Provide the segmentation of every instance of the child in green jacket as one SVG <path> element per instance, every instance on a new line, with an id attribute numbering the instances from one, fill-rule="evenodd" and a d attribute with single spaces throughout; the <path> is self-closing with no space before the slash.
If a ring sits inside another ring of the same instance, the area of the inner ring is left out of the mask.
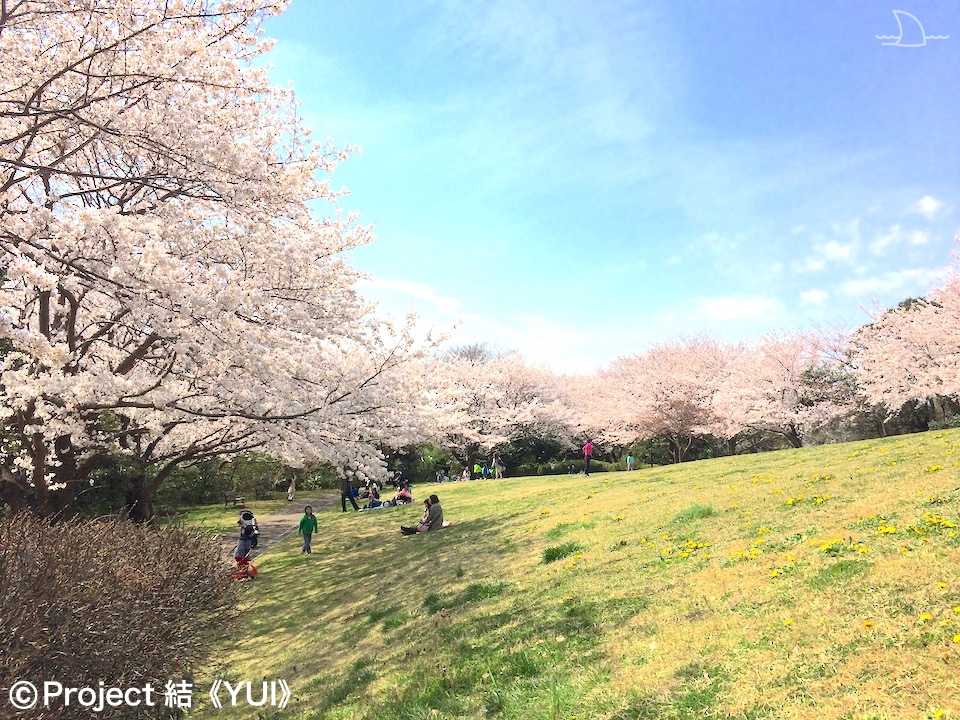
<path id="1" fill-rule="evenodd" d="M 304 540 L 302 549 L 302 553 L 307 554 L 311 554 L 311 537 L 313 533 L 318 531 L 318 526 L 316 517 L 313 513 L 311 505 L 307 505 L 304 510 L 304 514 L 299 524 L 298 533 L 303 535 Z"/>

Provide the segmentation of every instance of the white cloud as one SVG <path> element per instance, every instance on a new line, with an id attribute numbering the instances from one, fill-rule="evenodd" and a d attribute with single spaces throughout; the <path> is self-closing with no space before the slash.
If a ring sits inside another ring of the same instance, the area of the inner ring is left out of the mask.
<path id="1" fill-rule="evenodd" d="M 829 292 L 814 288 L 801 293 L 801 299 L 805 304 L 820 305 L 824 303 L 829 297 Z"/>
<path id="2" fill-rule="evenodd" d="M 898 224 L 891 226 L 886 232 L 878 235 L 870 245 L 871 251 L 876 255 L 884 255 L 889 247 L 906 243 L 913 245 L 919 245 L 926 244 L 930 238 L 930 234 L 925 231 L 917 229 L 911 230 L 905 230 Z"/>
<path id="3" fill-rule="evenodd" d="M 831 233 L 836 239 L 827 240 L 822 232 L 812 232 L 810 240 L 814 241 L 812 254 L 802 261 L 793 265 L 798 272 L 810 272 L 823 270 L 829 263 L 842 262 L 853 264 L 857 258 L 861 245 L 861 237 L 860 220 L 856 218 L 846 223 L 832 223 L 831 228 Z"/>
<path id="4" fill-rule="evenodd" d="M 822 258 L 814 257 L 809 257 L 797 268 L 801 271 L 818 271 L 824 269 L 827 263 Z"/>
<path id="5" fill-rule="evenodd" d="M 943 202 L 931 196 L 927 195 L 922 198 L 912 207 L 911 212 L 924 215 L 931 220 L 944 206 Z"/>
<path id="6" fill-rule="evenodd" d="M 436 310 L 446 315 L 454 316 L 461 312 L 462 304 L 460 300 L 438 294 L 426 284 L 393 278 L 364 278 L 357 282 L 358 289 L 362 290 L 366 288 L 377 291 L 389 291 L 427 302 Z M 378 292 L 374 294 L 382 295 L 382 292 Z"/>
<path id="7" fill-rule="evenodd" d="M 780 312 L 782 308 L 782 304 L 779 300 L 767 298 L 729 297 L 719 297 L 715 298 L 706 298 L 699 301 L 699 312 L 714 320 L 729 320 L 743 318 L 762 318 Z"/>
<path id="8" fill-rule="evenodd" d="M 882 292 L 888 292 L 902 290 L 906 292 L 914 292 L 924 294 L 930 290 L 935 282 L 943 278 L 948 273 L 949 268 L 942 267 L 938 268 L 919 268 L 888 272 L 881 275 L 845 281 L 840 288 L 844 294 L 850 296 L 864 296 Z"/>
<path id="9" fill-rule="evenodd" d="M 832 260 L 848 260 L 852 258 L 856 252 L 856 243 L 851 243 L 843 244 L 836 241 L 831 241 L 820 247 L 820 250 L 825 258 Z"/>

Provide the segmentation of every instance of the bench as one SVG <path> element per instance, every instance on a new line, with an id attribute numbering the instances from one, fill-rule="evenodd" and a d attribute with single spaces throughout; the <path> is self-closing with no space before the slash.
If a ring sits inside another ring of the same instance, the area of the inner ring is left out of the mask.
<path id="1" fill-rule="evenodd" d="M 273 489 L 264 487 L 260 487 L 255 489 L 255 499 L 267 499 L 272 498 L 274 491 Z"/>
<path id="2" fill-rule="evenodd" d="M 240 506 L 245 508 L 245 497 L 235 492 L 224 492 L 224 508 L 227 508 L 231 503 L 235 507 Z"/>

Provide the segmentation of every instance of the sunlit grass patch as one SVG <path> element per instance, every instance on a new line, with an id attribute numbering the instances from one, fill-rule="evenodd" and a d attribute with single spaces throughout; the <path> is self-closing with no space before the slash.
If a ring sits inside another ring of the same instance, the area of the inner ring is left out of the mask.
<path id="1" fill-rule="evenodd" d="M 589 529 L 595 527 L 596 522 L 582 522 L 563 522 L 553 527 L 544 534 L 544 538 L 549 539 L 557 539 L 575 530 L 584 529 Z"/>
<path id="2" fill-rule="evenodd" d="M 227 666 L 231 677 L 284 676 L 300 701 L 290 720 L 374 720 L 453 717 L 486 720 L 685 718 L 923 718 L 933 707 L 960 718 L 960 546 L 958 542 L 960 430 L 729 458 L 592 478 L 564 476 L 453 484 L 439 488 L 446 515 L 456 524 L 443 532 L 402 540 L 396 528 L 420 517 L 416 507 L 366 514 L 319 512 L 324 551 L 304 560 L 292 539 L 261 557 L 261 577 L 251 586 L 242 624 L 204 678 Z M 193 715 L 213 719 L 252 716 L 226 708 L 215 714 L 203 705 Z M 635 501 L 625 502 L 623 476 Z M 375 673 L 370 683 L 358 667 Z"/>
<path id="3" fill-rule="evenodd" d="M 849 559 L 842 559 L 820 569 L 809 581 L 810 585 L 815 588 L 824 588 L 836 585 L 851 580 L 868 571 L 871 567 L 870 563 L 861 560 Z"/>
<path id="4" fill-rule="evenodd" d="M 688 523 L 692 521 L 709 517 L 714 515 L 714 509 L 711 505 L 703 504 L 695 504 L 676 514 L 671 520 L 671 524 L 680 525 Z"/>

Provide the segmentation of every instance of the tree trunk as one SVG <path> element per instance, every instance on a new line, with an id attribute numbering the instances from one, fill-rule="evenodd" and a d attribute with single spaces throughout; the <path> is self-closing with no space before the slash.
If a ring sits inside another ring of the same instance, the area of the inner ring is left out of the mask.
<path id="1" fill-rule="evenodd" d="M 21 476 L 5 467 L 0 469 L 0 501 L 9 506 L 13 513 L 28 509 L 31 505 L 31 496 Z"/>
<path id="2" fill-rule="evenodd" d="M 792 425 L 784 432 L 784 435 L 791 444 L 793 448 L 801 448 L 803 445 L 801 437 L 796 426 Z"/>
<path id="3" fill-rule="evenodd" d="M 129 518 L 136 523 L 147 523 L 155 516 L 152 501 L 153 492 L 145 477 L 143 471 L 131 479 L 130 486 L 127 491 L 127 505 Z"/>

